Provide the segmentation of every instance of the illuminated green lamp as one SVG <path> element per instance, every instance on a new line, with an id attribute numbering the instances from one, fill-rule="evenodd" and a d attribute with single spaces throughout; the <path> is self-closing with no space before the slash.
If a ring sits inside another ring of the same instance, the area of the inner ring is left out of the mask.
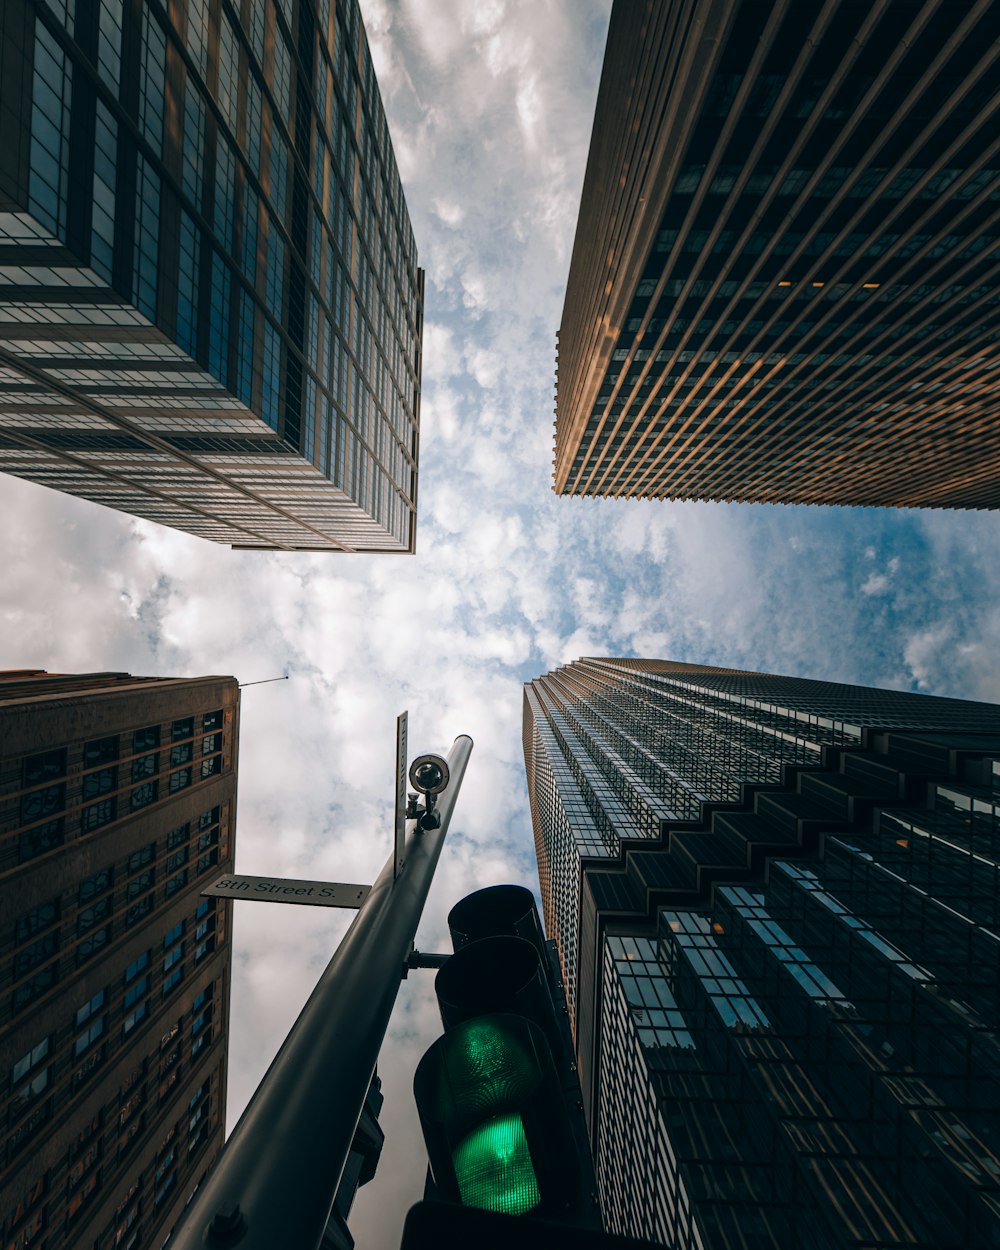
<path id="1" fill-rule="evenodd" d="M 515 1112 L 496 1116 L 476 1128 L 454 1150 L 452 1158 L 462 1203 L 466 1205 L 514 1215 L 526 1214 L 539 1204 L 541 1197 L 521 1116 Z"/>
<path id="2" fill-rule="evenodd" d="M 431 1047 L 418 1066 L 413 1087 L 439 1197 L 500 1214 L 524 1215 L 546 1204 L 551 1166 L 547 1165 L 551 1110 L 545 1079 L 554 1077 L 545 1035 L 528 1019 L 504 1012 L 476 1017 L 455 1025 Z"/>

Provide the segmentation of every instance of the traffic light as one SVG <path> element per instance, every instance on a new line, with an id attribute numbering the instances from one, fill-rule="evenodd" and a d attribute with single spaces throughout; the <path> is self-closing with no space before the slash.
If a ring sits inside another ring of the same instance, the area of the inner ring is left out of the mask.
<path id="1" fill-rule="evenodd" d="M 572 1049 L 566 1020 L 554 1005 L 552 982 L 557 976 L 530 891 L 507 884 L 475 892 L 454 907 L 448 918 L 455 952 L 438 972 L 435 985 L 445 1032 L 421 1059 L 413 1083 L 437 1198 L 496 1214 L 541 1216 L 582 1226 L 599 1227 Z"/>

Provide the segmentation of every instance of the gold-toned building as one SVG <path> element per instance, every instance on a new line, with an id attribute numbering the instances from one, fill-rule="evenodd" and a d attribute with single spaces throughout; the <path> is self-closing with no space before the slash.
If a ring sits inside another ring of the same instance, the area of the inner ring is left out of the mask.
<path id="1" fill-rule="evenodd" d="M 984 508 L 1000 506 L 1000 408 L 995 389 L 1000 291 L 999 8 L 985 3 L 830 0 L 820 5 L 748 0 L 632 0 L 614 5 L 558 345 L 554 489 L 562 494 L 798 503 Z"/>

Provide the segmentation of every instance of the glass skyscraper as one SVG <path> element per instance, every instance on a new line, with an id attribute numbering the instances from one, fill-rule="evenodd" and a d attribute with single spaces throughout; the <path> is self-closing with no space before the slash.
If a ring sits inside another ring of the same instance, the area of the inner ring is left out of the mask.
<path id="1" fill-rule="evenodd" d="M 3 56 L 0 97 L 0 470 L 237 547 L 402 552 L 414 550 L 421 359 L 423 279 L 357 0 L 194 0 L 168 5 L 120 0 L 5 0 L 0 13 Z"/>
<path id="2" fill-rule="evenodd" d="M 995 1245 L 1000 1209 L 1000 708 L 986 704 L 655 660 L 584 659 L 530 683 L 525 687 L 524 750 L 546 925 L 562 961 L 606 1226 L 683 1250 L 963 1247 Z"/>
<path id="3" fill-rule="evenodd" d="M 618 0 L 613 8 L 558 342 L 554 489 L 561 494 L 826 504 L 980 508 L 1000 507 L 1000 411 L 993 394 L 1000 284 L 1000 170 L 995 143 L 1000 117 L 1000 5 L 950 1 Z"/>

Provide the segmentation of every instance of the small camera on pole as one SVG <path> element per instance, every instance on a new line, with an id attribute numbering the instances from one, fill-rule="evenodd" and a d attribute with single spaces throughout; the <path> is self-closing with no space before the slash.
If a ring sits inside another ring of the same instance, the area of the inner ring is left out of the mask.
<path id="1" fill-rule="evenodd" d="M 450 777 L 448 765 L 444 758 L 436 754 L 424 754 L 414 759 L 410 766 L 408 775 L 410 783 L 417 793 L 409 793 L 408 798 L 407 817 L 418 819 L 418 829 L 424 831 L 440 827 L 441 818 L 435 807 L 436 796 L 447 788 Z M 425 801 L 423 809 L 418 806 L 418 794 L 424 795 Z"/>

